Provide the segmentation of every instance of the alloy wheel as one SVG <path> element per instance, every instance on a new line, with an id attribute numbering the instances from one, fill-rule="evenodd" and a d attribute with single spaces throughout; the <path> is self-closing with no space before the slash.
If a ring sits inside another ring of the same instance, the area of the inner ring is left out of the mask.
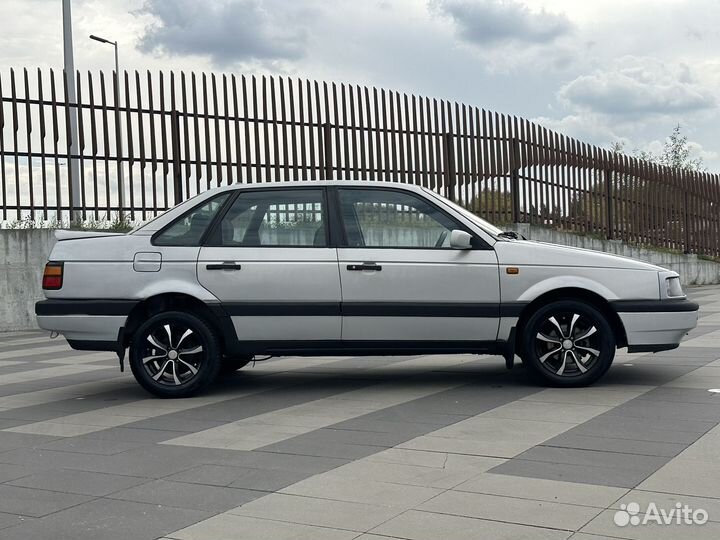
<path id="1" fill-rule="evenodd" d="M 147 374 L 157 383 L 168 386 L 180 386 L 194 379 L 198 374 L 205 359 L 205 351 L 202 338 L 196 331 L 184 322 L 176 321 L 165 321 L 150 328 L 143 339 L 141 358 L 143 367 Z"/>
<path id="2" fill-rule="evenodd" d="M 539 326 L 539 330 L 534 338 L 536 355 L 542 368 L 557 376 L 570 378 L 582 375 L 593 368 L 600 358 L 602 343 L 600 332 L 596 323 L 589 316 L 569 311 L 550 314 Z"/>

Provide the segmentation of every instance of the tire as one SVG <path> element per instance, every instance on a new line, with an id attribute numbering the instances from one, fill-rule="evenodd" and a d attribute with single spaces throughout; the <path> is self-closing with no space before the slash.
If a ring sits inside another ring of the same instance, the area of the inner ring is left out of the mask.
<path id="1" fill-rule="evenodd" d="M 536 379 L 552 386 L 564 387 L 585 386 L 592 384 L 605 374 L 613 362 L 616 349 L 616 341 L 612 328 L 602 313 L 594 306 L 574 300 L 559 300 L 538 309 L 525 324 L 522 339 L 523 363 Z"/>
<path id="2" fill-rule="evenodd" d="M 223 374 L 230 374 L 235 372 L 245 367 L 253 360 L 253 356 L 240 356 L 236 357 L 224 357 L 221 362 L 220 373 Z"/>
<path id="3" fill-rule="evenodd" d="M 139 327 L 135 333 L 131 344 L 129 361 L 132 372 L 139 384 L 150 393 L 162 398 L 178 398 L 189 397 L 200 392 L 216 379 L 221 365 L 219 342 L 213 330 L 201 319 L 188 313 L 172 311 L 154 315 Z"/>

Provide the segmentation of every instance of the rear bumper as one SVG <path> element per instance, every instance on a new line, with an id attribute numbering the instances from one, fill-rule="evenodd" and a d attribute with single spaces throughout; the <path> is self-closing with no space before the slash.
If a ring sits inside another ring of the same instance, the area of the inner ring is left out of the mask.
<path id="1" fill-rule="evenodd" d="M 64 335 L 72 347 L 82 350 L 109 350 L 112 343 L 117 344 L 120 330 L 124 325 L 128 315 L 137 302 L 122 300 L 80 300 L 48 299 L 36 303 L 35 310 L 38 326 L 43 329 L 57 332 Z"/>
<path id="2" fill-rule="evenodd" d="M 38 326 L 42 329 L 57 332 L 65 336 L 72 347 L 72 341 L 88 342 L 89 341 L 106 342 L 103 348 L 92 349 L 88 348 L 82 350 L 107 350 L 107 342 L 117 342 L 120 329 L 124 326 L 127 316 L 100 316 L 78 315 L 37 315 Z"/>

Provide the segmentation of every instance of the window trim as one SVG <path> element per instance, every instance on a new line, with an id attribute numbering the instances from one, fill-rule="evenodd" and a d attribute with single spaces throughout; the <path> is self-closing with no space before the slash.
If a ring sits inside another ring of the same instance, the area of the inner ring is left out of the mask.
<path id="1" fill-rule="evenodd" d="M 187 210 L 160 229 L 151 236 L 151 245 L 159 247 L 199 247 L 203 246 L 209 231 L 214 227 L 219 215 L 224 215 L 228 207 L 228 203 L 235 200 L 237 190 L 226 190 L 209 197 L 198 203 Z M 158 238 L 170 228 L 186 217 L 200 207 L 211 202 L 216 199 L 226 195 L 226 199 L 219 209 L 215 213 L 200 239 L 197 243 L 177 244 L 168 244 L 158 243 Z"/>
<path id="2" fill-rule="evenodd" d="M 349 246 L 347 238 L 347 233 L 341 211 L 340 190 L 387 191 L 405 194 L 413 198 L 421 200 L 456 224 L 457 229 L 469 233 L 472 237 L 472 250 L 490 250 L 494 249 L 488 243 L 457 218 L 431 200 L 406 189 L 382 186 L 341 186 L 335 185 L 328 188 L 333 194 L 331 199 L 335 208 L 333 213 L 337 222 L 333 224 L 339 229 L 338 247 L 346 249 L 374 249 L 385 250 L 390 249 L 413 250 L 452 251 L 458 251 L 451 247 L 390 246 Z"/>
<path id="3" fill-rule="evenodd" d="M 298 186 L 276 187 L 269 188 L 264 187 L 239 188 L 235 190 L 235 195 L 229 203 L 219 212 L 216 220 L 212 222 L 203 238 L 202 247 L 208 247 L 232 249 L 259 249 L 270 248 L 325 249 L 337 247 L 330 243 L 329 224 L 329 209 L 327 189 L 325 186 Z M 321 202 L 322 206 L 321 211 L 325 236 L 325 246 L 301 245 L 278 245 L 234 246 L 228 246 L 221 243 L 210 243 L 208 239 L 212 238 L 220 224 L 235 202 L 243 193 L 256 192 L 264 192 L 301 191 L 313 190 L 321 192 Z"/>

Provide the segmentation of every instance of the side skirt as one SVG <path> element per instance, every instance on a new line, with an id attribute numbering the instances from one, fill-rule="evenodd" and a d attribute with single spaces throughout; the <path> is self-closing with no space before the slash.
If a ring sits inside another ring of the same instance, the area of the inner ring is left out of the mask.
<path id="1" fill-rule="evenodd" d="M 503 354 L 508 346 L 505 342 L 487 341 L 462 341 L 458 342 L 442 341 L 373 341 L 367 340 L 354 341 L 328 340 L 326 341 L 252 341 L 240 342 L 235 345 L 238 354 L 285 356 L 289 355 L 298 356 L 324 356 L 347 355 L 363 356 L 378 355 L 452 354 L 468 353 L 473 354 Z"/>

